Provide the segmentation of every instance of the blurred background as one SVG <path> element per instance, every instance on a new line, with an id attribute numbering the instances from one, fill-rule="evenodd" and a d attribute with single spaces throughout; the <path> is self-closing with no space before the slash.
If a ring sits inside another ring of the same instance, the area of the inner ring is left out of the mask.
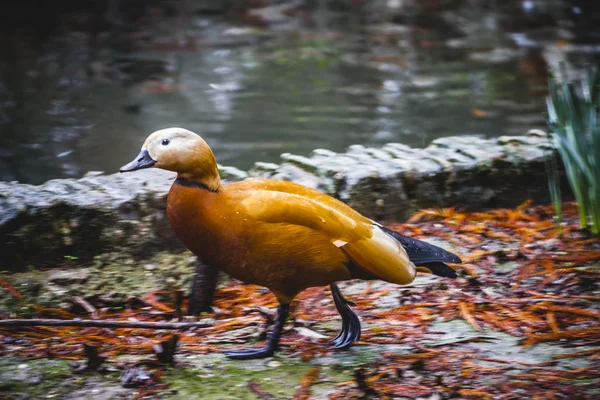
<path id="1" fill-rule="evenodd" d="M 38 184 L 52 178 L 79 177 L 91 170 L 113 173 L 136 154 L 147 134 L 162 127 L 181 126 L 201 133 L 214 149 L 219 163 L 247 169 L 256 161 L 276 162 L 283 151 L 306 155 L 316 147 L 342 151 L 351 144 L 375 146 L 394 141 L 421 148 L 437 137 L 469 134 L 489 137 L 524 133 L 531 128 L 545 128 L 544 110 L 549 71 L 566 59 L 572 74 L 600 60 L 600 6 L 596 0 L 280 0 L 73 0 L 41 1 L 22 0 L 0 13 L 0 179 Z"/>

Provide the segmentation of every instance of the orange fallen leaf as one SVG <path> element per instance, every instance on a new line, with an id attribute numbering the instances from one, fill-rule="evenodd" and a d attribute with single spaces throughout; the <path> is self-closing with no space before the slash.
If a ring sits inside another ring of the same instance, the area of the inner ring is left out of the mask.
<path id="1" fill-rule="evenodd" d="M 567 40 L 561 39 L 562 40 L 557 40 L 555 43 L 556 46 L 560 48 L 564 48 L 565 47 L 569 44 Z"/>
<path id="2" fill-rule="evenodd" d="M 20 301 L 22 300 L 22 297 L 20 293 L 5 279 L 4 278 L 0 278 L 0 285 L 4 286 L 5 289 L 16 298 Z"/>
<path id="3" fill-rule="evenodd" d="M 469 308 L 469 304 L 465 303 L 466 302 L 459 301 L 459 315 L 470 325 L 475 329 L 479 331 L 481 328 L 474 317 Z"/>
<path id="4" fill-rule="evenodd" d="M 477 117 L 482 118 L 488 118 L 489 116 L 490 115 L 486 112 L 482 110 L 477 108 L 473 108 L 472 110 L 472 114 Z"/>
<path id="5" fill-rule="evenodd" d="M 321 367 L 317 366 L 310 369 L 307 373 L 302 379 L 301 382 L 300 387 L 293 397 L 294 400 L 306 400 L 310 399 L 310 388 L 316 381 L 319 375 Z"/>
<path id="6" fill-rule="evenodd" d="M 548 324 L 554 333 L 558 333 L 561 331 L 560 330 L 557 323 L 554 312 L 552 311 L 548 311 L 546 314 L 546 319 L 548 323 Z"/>
<path id="7" fill-rule="evenodd" d="M 162 303 L 157 299 L 156 294 L 161 293 L 167 293 L 164 291 L 152 291 L 147 294 L 145 299 L 144 299 L 146 303 L 161 311 L 168 312 L 174 312 L 174 309 Z"/>

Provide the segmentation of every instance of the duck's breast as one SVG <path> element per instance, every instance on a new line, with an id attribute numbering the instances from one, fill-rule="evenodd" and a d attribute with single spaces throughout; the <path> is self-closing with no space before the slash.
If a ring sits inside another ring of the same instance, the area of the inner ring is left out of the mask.
<path id="1" fill-rule="evenodd" d="M 227 232 L 229 225 L 218 204 L 217 194 L 202 188 L 188 187 L 174 183 L 169 193 L 167 203 L 167 214 L 169 222 L 175 234 L 184 245 L 198 256 L 205 263 L 212 264 L 216 262 L 215 258 L 218 252 L 222 238 Z M 219 219 L 223 220 L 221 224 L 216 223 Z"/>

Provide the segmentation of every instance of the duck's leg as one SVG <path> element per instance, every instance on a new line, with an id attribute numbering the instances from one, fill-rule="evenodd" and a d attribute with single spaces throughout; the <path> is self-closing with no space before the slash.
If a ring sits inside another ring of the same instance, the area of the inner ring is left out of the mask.
<path id="1" fill-rule="evenodd" d="M 217 283 L 218 269 L 207 265 L 203 263 L 198 259 L 196 263 L 195 269 L 191 286 L 191 292 L 187 311 L 187 315 L 196 316 L 203 312 L 210 312 Z"/>
<path id="2" fill-rule="evenodd" d="M 356 305 L 351 301 L 347 300 L 342 294 L 337 284 L 333 283 L 330 286 L 337 311 L 339 312 L 342 318 L 342 328 L 338 336 L 331 341 L 334 348 L 346 348 L 360 339 L 361 331 L 361 327 L 359 318 L 352 310 L 349 305 Z"/>
<path id="3" fill-rule="evenodd" d="M 255 349 L 257 348 L 242 350 L 235 350 L 222 352 L 228 357 L 234 359 L 245 359 L 264 358 L 273 356 L 278 347 L 279 340 L 289 312 L 289 304 L 280 303 L 275 323 L 271 332 L 267 339 L 266 347 Z"/>

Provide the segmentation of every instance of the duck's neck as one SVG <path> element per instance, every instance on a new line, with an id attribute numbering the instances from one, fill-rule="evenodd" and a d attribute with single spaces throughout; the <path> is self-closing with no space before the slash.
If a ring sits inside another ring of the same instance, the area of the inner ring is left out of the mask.
<path id="1" fill-rule="evenodd" d="M 175 184 L 187 187 L 198 188 L 212 192 L 217 193 L 219 192 L 219 189 L 213 189 L 204 184 L 200 182 L 193 181 L 183 178 L 178 177 L 174 182 L 174 184 Z"/>
<path id="2" fill-rule="evenodd" d="M 200 145 L 192 147 L 191 156 L 185 157 L 185 162 L 177 163 L 179 167 L 175 170 L 178 172 L 177 181 L 188 186 L 195 186 L 206 189 L 212 192 L 218 192 L 221 186 L 219 173 L 216 160 L 213 153 L 206 143 L 201 139 L 197 139 L 200 141 Z"/>
<path id="3" fill-rule="evenodd" d="M 178 174 L 175 183 L 178 184 L 189 187 L 196 187 L 204 189 L 213 192 L 218 192 L 221 187 L 220 178 L 216 165 L 213 170 L 208 173 L 204 170 L 202 174 L 180 173 Z"/>

